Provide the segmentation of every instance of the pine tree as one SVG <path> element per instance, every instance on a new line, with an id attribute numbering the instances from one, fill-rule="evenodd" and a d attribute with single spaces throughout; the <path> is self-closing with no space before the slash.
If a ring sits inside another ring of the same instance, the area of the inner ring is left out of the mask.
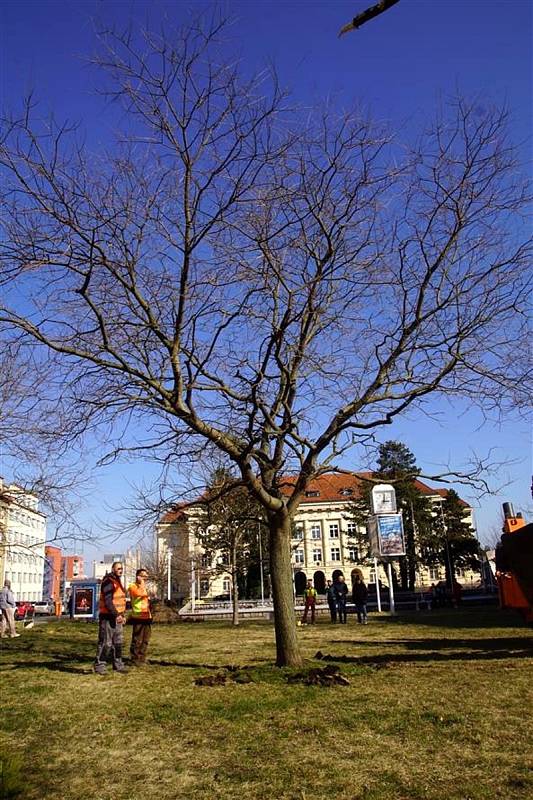
<path id="1" fill-rule="evenodd" d="M 406 555 L 399 560 L 401 588 L 405 590 L 415 590 L 416 570 L 421 561 L 421 551 L 425 552 L 425 545 L 431 537 L 433 520 L 431 501 L 417 489 L 415 481 L 421 470 L 416 466 L 416 458 L 405 444 L 395 441 L 388 441 L 379 446 L 377 469 L 373 476 L 393 485 L 395 489 L 398 510 L 402 512 L 406 547 Z M 362 481 L 360 496 L 349 504 L 348 517 L 359 526 L 365 526 L 370 512 L 370 499 L 373 483 L 369 481 Z M 350 543 L 357 546 L 359 563 L 364 563 L 369 557 L 367 534 L 358 532 Z"/>
<path id="2" fill-rule="evenodd" d="M 398 511 L 402 511 L 403 517 L 406 553 L 399 561 L 401 589 L 413 591 L 415 587 L 417 566 L 421 563 L 420 550 L 431 531 L 432 523 L 432 508 L 429 500 L 417 487 L 415 481 L 420 472 L 416 464 L 416 458 L 405 444 L 395 441 L 388 441 L 380 446 L 378 455 L 377 476 L 388 482 L 392 483 L 395 489 Z"/>
<path id="3" fill-rule="evenodd" d="M 451 588 L 455 579 L 456 568 L 462 568 L 479 569 L 479 543 L 472 528 L 466 518 L 465 508 L 459 496 L 454 490 L 449 489 L 434 520 L 432 546 L 434 563 L 439 563 L 445 566 L 447 587 Z"/>

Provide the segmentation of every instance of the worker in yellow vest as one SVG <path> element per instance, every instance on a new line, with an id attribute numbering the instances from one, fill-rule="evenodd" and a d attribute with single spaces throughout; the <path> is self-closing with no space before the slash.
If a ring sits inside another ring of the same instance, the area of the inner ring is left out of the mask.
<path id="1" fill-rule="evenodd" d="M 304 608 L 304 612 L 302 620 L 302 624 L 306 624 L 309 610 L 311 610 L 311 624 L 315 624 L 315 611 L 317 595 L 318 594 L 315 588 L 313 588 L 312 580 L 308 580 L 307 585 L 304 591 L 304 600 L 305 604 Z"/>
<path id="2" fill-rule="evenodd" d="M 131 610 L 129 621 L 133 625 L 130 652 L 132 665 L 141 666 L 146 663 L 146 654 L 151 635 L 152 616 L 150 606 L 150 601 L 146 584 L 148 574 L 146 570 L 141 568 L 136 571 L 135 583 L 130 584 L 127 591 L 131 602 Z"/>
<path id="3" fill-rule="evenodd" d="M 93 668 L 94 672 L 101 675 L 107 672 L 107 658 L 111 656 L 113 669 L 118 672 L 128 672 L 122 660 L 123 638 L 123 626 L 126 620 L 125 616 L 126 604 L 126 595 L 122 582 L 123 567 L 121 562 L 113 562 L 111 572 L 106 575 L 102 581 L 100 589 L 99 612 L 99 631 L 97 652 Z"/>

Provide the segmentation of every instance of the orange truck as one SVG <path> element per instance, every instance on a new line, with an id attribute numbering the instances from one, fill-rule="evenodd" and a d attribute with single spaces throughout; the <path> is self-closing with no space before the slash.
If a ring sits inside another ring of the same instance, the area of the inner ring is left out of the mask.
<path id="1" fill-rule="evenodd" d="M 504 520 L 503 533 L 496 549 L 496 573 L 501 607 L 518 609 L 528 623 L 533 623 L 533 524 L 527 524 L 521 514 L 515 514 L 511 503 L 503 503 Z"/>

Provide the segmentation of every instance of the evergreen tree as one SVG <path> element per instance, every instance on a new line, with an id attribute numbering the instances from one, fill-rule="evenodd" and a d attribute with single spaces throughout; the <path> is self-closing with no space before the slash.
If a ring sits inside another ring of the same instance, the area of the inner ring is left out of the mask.
<path id="1" fill-rule="evenodd" d="M 469 568 L 475 570 L 479 569 L 479 543 L 472 528 L 466 518 L 465 508 L 459 496 L 454 490 L 449 489 L 434 520 L 432 541 L 428 543 L 426 555 L 432 562 L 444 565 L 446 573 L 446 582 L 449 588 L 454 584 L 456 568 Z"/>
<path id="2" fill-rule="evenodd" d="M 413 591 L 415 587 L 417 566 L 421 563 L 421 550 L 432 531 L 432 508 L 430 500 L 418 489 L 415 482 L 420 470 L 416 464 L 416 458 L 405 444 L 395 441 L 388 441 L 380 446 L 378 455 L 377 476 L 393 485 L 395 489 L 398 511 L 402 511 L 403 519 L 406 553 L 399 561 L 401 589 Z"/>

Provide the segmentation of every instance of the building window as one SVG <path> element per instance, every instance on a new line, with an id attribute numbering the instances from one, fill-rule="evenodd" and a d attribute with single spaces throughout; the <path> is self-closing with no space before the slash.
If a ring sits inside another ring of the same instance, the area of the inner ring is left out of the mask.
<path id="1" fill-rule="evenodd" d="M 358 551 L 356 547 L 349 547 L 348 550 L 348 555 L 349 561 L 354 562 L 358 560 Z"/>
<path id="2" fill-rule="evenodd" d="M 294 559 L 295 563 L 299 564 L 303 564 L 304 562 L 304 551 L 301 549 L 299 549 L 295 551 L 294 555 Z"/>
<path id="3" fill-rule="evenodd" d="M 303 526 L 299 525 L 295 527 L 293 539 L 302 540 L 304 535 Z"/>
<path id="4" fill-rule="evenodd" d="M 320 549 L 313 549 L 313 562 L 316 563 L 320 563 L 322 560 L 322 550 Z"/>
<path id="5" fill-rule="evenodd" d="M 329 536 L 332 538 L 339 538 L 339 525 L 337 524 L 330 524 L 329 527 Z"/>
<path id="6" fill-rule="evenodd" d="M 341 487 L 340 494 L 342 496 L 349 496 L 353 495 L 353 489 L 346 487 L 342 488 Z"/>
<path id="7" fill-rule="evenodd" d="M 200 589 L 201 595 L 206 595 L 209 591 L 209 580 L 203 578 L 200 582 Z"/>
<path id="8" fill-rule="evenodd" d="M 201 564 L 202 568 L 209 568 L 211 565 L 211 556 L 206 553 L 203 553 L 201 557 Z"/>
<path id="9" fill-rule="evenodd" d="M 223 592 L 225 593 L 229 593 L 230 591 L 230 579 L 227 577 L 223 579 Z"/>
<path id="10" fill-rule="evenodd" d="M 429 576 L 430 580 L 435 581 L 440 579 L 440 572 L 439 568 L 435 567 L 431 567 L 430 569 L 429 567 Z"/>
<path id="11" fill-rule="evenodd" d="M 318 497 L 320 496 L 320 492 L 316 490 L 307 490 L 305 494 L 306 497 Z"/>
<path id="12" fill-rule="evenodd" d="M 340 552 L 340 548 L 336 547 L 332 548 L 331 549 L 331 561 L 340 561 L 341 559 Z"/>
<path id="13" fill-rule="evenodd" d="M 346 526 L 347 536 L 352 536 L 356 535 L 357 531 L 357 527 L 356 523 L 352 522 L 348 522 Z"/>
<path id="14" fill-rule="evenodd" d="M 313 524 L 311 527 L 311 539 L 318 540 L 322 539 L 321 538 L 321 527 L 319 523 L 317 524 Z"/>

